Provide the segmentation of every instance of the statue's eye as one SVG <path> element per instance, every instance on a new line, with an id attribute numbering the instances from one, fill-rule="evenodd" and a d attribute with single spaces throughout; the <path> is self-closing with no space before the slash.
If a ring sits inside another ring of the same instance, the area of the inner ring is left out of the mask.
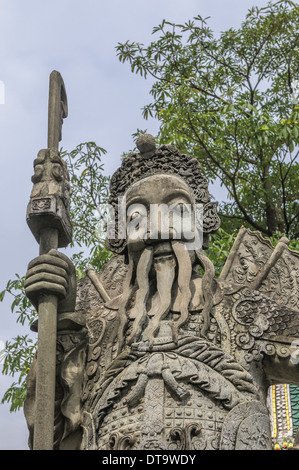
<path id="1" fill-rule="evenodd" d="M 184 208 L 184 204 L 180 203 L 178 203 L 174 206 L 174 210 L 178 212 L 183 212 Z"/>
<path id="2" fill-rule="evenodd" d="M 141 217 L 141 214 L 137 211 L 136 211 L 132 213 L 130 217 L 130 220 L 133 220 L 139 217 Z"/>
<path id="3" fill-rule="evenodd" d="M 173 211 L 178 213 L 181 214 L 185 213 L 189 213 L 189 205 L 184 203 L 177 203 L 173 205 L 172 209 Z"/>

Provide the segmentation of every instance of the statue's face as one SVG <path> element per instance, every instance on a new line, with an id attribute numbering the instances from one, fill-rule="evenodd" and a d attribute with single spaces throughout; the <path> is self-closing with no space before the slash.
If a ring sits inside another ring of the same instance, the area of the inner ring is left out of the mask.
<path id="1" fill-rule="evenodd" d="M 140 339 L 141 335 L 144 341 L 149 341 L 150 349 L 159 330 L 161 321 L 166 318 L 172 306 L 175 288 L 181 295 L 178 302 L 179 318 L 163 327 L 163 335 L 167 329 L 177 343 L 179 329 L 189 318 L 189 306 L 192 296 L 190 285 L 194 266 L 199 252 L 197 233 L 199 229 L 198 222 L 198 209 L 189 186 L 179 177 L 171 175 L 154 175 L 137 182 L 129 188 L 124 197 L 121 210 L 122 216 L 126 215 L 126 225 L 127 233 L 126 240 L 129 258 L 129 266 L 126 282 L 127 287 L 123 299 L 123 309 L 130 305 L 126 315 L 133 320 L 132 331 L 128 340 L 129 344 Z M 130 304 L 129 299 L 133 292 L 133 296 Z"/>
<path id="2" fill-rule="evenodd" d="M 145 246 L 154 245 L 156 253 L 164 254 L 171 250 L 169 240 L 176 240 L 191 241 L 194 236 L 194 199 L 188 186 L 181 178 L 171 175 L 155 175 L 144 179 L 136 183 L 126 192 L 125 199 L 126 208 L 127 246 L 130 253 L 142 250 Z"/>

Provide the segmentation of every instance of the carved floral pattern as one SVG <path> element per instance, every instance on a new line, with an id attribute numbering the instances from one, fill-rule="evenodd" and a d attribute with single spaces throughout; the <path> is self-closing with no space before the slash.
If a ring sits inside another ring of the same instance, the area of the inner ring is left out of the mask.
<path id="1" fill-rule="evenodd" d="M 169 450 L 192 450 L 192 440 L 193 436 L 199 436 L 201 432 L 201 427 L 199 423 L 191 423 L 183 428 L 179 426 L 172 428 L 170 432 L 170 439 L 174 442 L 169 445 Z M 204 450 L 206 443 L 204 442 L 200 450 Z"/>
<path id="2" fill-rule="evenodd" d="M 133 445 L 135 441 L 135 439 L 133 436 L 125 435 L 117 431 L 114 431 L 109 437 L 109 450 L 125 450 L 130 449 Z"/>
<path id="3" fill-rule="evenodd" d="M 264 296 L 258 292 L 252 291 L 245 289 L 242 294 L 242 298 L 236 302 L 233 308 L 233 313 L 234 317 L 238 323 L 247 327 L 249 334 L 256 338 L 260 337 L 273 338 L 278 335 L 286 337 L 296 337 L 299 333 L 299 316 L 297 312 L 287 307 L 277 304 L 271 299 Z"/>

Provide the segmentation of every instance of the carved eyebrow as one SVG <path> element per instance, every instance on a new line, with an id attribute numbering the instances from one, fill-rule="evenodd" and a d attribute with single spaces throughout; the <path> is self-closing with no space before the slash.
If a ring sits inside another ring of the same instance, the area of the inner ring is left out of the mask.
<path id="1" fill-rule="evenodd" d="M 131 197 L 126 197 L 126 207 L 130 206 L 134 204 L 141 204 L 145 206 L 148 206 L 148 202 L 147 199 L 139 195 L 135 195 Z"/>
<path id="2" fill-rule="evenodd" d="M 175 204 L 177 202 L 176 200 L 178 196 L 180 196 L 184 199 L 185 199 L 190 203 L 194 202 L 193 201 L 193 198 L 191 194 L 185 190 L 180 188 L 180 189 L 175 190 L 175 194 L 172 193 L 169 195 L 170 196 L 165 198 L 165 202 L 166 200 L 169 204 L 173 199 Z"/>
<path id="3" fill-rule="evenodd" d="M 193 201 L 192 195 L 186 190 L 182 188 L 173 188 L 170 193 L 170 194 L 163 198 L 163 202 L 165 203 L 169 203 L 173 200 L 174 200 L 179 196 L 181 196 L 189 202 L 192 203 Z M 134 195 L 131 197 L 129 196 L 126 201 L 126 206 L 131 205 L 135 203 L 140 203 L 146 206 L 148 206 L 149 205 L 148 200 L 145 196 L 140 195 L 136 194 L 138 195 Z"/>

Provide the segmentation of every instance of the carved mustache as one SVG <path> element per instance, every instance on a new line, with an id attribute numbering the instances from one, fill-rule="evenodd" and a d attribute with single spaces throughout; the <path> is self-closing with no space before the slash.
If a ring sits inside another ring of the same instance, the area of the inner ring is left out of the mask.
<path id="1" fill-rule="evenodd" d="M 174 341 L 177 342 L 179 328 L 188 320 L 188 308 L 191 298 L 190 283 L 192 272 L 192 265 L 190 256 L 183 242 L 172 240 L 171 243 L 172 254 L 163 255 L 163 248 L 159 254 L 159 250 L 149 247 L 144 249 L 139 259 L 136 271 L 136 279 L 138 287 L 136 294 L 135 304 L 130 313 L 130 318 L 134 319 L 131 333 L 128 342 L 130 344 L 138 339 L 147 318 L 149 319 L 148 325 L 144 332 L 143 338 L 148 340 L 150 349 L 153 345 L 153 341 L 159 330 L 161 322 L 169 313 L 172 301 L 172 287 L 176 277 L 176 268 L 178 268 L 177 280 L 181 295 L 180 318 L 175 322 L 171 323 L 172 332 Z M 156 278 L 157 290 L 152 302 L 152 307 L 149 312 L 146 305 L 148 300 L 150 287 L 149 282 L 149 274 L 152 266 L 154 266 Z"/>
<path id="2" fill-rule="evenodd" d="M 189 305 L 192 297 L 190 286 L 192 275 L 192 261 L 189 252 L 182 241 L 171 240 L 166 244 L 148 246 L 142 251 L 138 259 L 129 257 L 129 267 L 123 288 L 122 303 L 119 309 L 119 330 L 118 334 L 120 345 L 124 340 L 124 331 L 129 319 L 133 320 L 131 332 L 126 343 L 131 344 L 138 341 L 143 329 L 143 340 L 149 341 L 149 347 L 152 348 L 154 339 L 158 333 L 161 325 L 161 321 L 165 319 L 170 310 L 172 303 L 172 288 L 176 279 L 180 295 L 180 316 L 177 321 L 172 320 L 169 324 L 172 332 L 173 341 L 177 344 L 179 329 L 188 321 L 189 311 Z M 201 328 L 201 336 L 206 336 L 210 322 L 210 313 L 213 301 L 212 290 L 212 284 L 214 276 L 214 266 L 202 251 L 196 251 L 195 254 L 198 262 L 204 270 L 202 281 L 202 286 L 204 298 L 204 306 L 202 312 L 203 324 Z M 155 277 L 157 289 L 151 301 L 151 309 L 148 305 L 151 288 L 151 276 L 153 271 Z M 132 308 L 129 307 L 135 293 L 135 300 Z"/>

